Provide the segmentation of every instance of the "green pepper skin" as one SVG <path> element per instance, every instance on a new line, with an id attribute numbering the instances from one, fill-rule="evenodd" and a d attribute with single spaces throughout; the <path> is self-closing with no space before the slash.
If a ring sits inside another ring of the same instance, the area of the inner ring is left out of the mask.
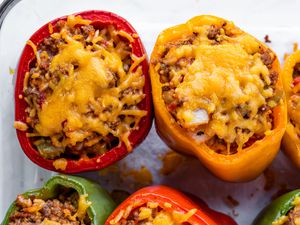
<path id="1" fill-rule="evenodd" d="M 272 223 L 282 216 L 287 215 L 288 212 L 294 207 L 293 202 L 295 198 L 296 197 L 300 196 L 300 189 L 298 189 L 291 192 L 289 192 L 279 197 L 268 205 L 268 206 L 264 208 L 261 212 L 256 218 L 253 223 L 253 225 L 272 225 Z"/>
<path id="2" fill-rule="evenodd" d="M 58 187 L 61 186 L 68 188 L 72 188 L 76 190 L 80 196 L 86 194 L 88 195 L 87 200 L 93 203 L 91 205 L 87 210 L 88 215 L 90 218 L 93 225 L 103 225 L 108 217 L 113 211 L 115 209 L 116 205 L 107 192 L 101 187 L 97 184 L 84 178 L 74 176 L 64 175 L 57 175 L 49 179 L 41 189 L 34 190 L 26 192 L 23 195 L 26 197 L 33 195 L 38 198 L 46 200 L 47 199 L 56 197 L 58 194 Z M 9 218 L 11 214 L 15 211 L 17 207 L 14 201 L 9 208 L 3 221 L 0 225 L 7 225 L 9 222 Z"/>

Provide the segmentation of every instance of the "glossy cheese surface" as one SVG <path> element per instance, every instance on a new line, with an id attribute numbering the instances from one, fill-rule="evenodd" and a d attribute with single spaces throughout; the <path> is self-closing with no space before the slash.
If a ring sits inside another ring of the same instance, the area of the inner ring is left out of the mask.
<path id="1" fill-rule="evenodd" d="M 65 29 L 61 29 L 60 33 L 52 33 L 52 37 L 64 39 L 65 43 L 59 46 L 59 53 L 53 57 L 48 72 L 53 73 L 62 70 L 67 71 L 67 76 L 61 76 L 58 83 L 53 89 L 53 93 L 45 99 L 41 109 L 38 112 L 39 124 L 36 125 L 35 130 L 42 136 L 53 136 L 59 133 L 64 132 L 68 139 L 63 145 L 74 145 L 84 140 L 94 133 L 103 136 L 111 134 L 125 142 L 127 147 L 131 149 L 128 137 L 130 130 L 130 124 L 134 121 L 136 125 L 142 117 L 146 115 L 146 111 L 140 109 L 136 106 L 129 109 L 124 109 L 124 105 L 132 106 L 141 102 L 144 97 L 143 92 L 127 95 L 121 93 L 129 89 L 143 89 L 145 81 L 141 67 L 139 64 L 145 57 L 138 58 L 132 54 L 132 67 L 126 72 L 123 67 L 122 57 L 123 51 L 120 47 L 113 47 L 108 50 L 100 45 L 97 45 L 97 51 L 85 45 L 74 36 L 69 35 Z M 69 17 L 67 22 L 70 27 L 80 24 L 89 24 L 89 22 L 78 17 Z M 126 115 L 126 119 L 117 124 L 117 129 L 111 129 L 107 124 L 116 122 L 121 115 Z M 119 79 L 117 85 L 113 87 L 109 84 L 115 80 L 116 73 Z M 101 36 L 94 38 L 94 44 L 100 40 Z M 92 116 L 88 113 L 92 110 L 94 114 Z M 128 119 L 131 115 L 134 119 Z"/>
<path id="2" fill-rule="evenodd" d="M 272 120 L 268 115 L 272 112 L 266 113 L 259 112 L 264 107 L 270 109 L 280 104 L 276 99 L 276 93 L 274 84 L 271 79 L 271 70 L 264 61 L 264 54 L 273 59 L 277 57 L 270 51 L 264 48 L 257 39 L 235 27 L 233 23 L 227 21 L 223 24 L 206 25 L 208 24 L 190 27 L 191 31 L 177 39 L 158 47 L 158 54 L 162 57 L 154 68 L 160 74 L 163 69 L 167 67 L 170 81 L 166 83 L 162 82 L 162 88 L 174 90 L 172 97 L 179 102 L 174 111 L 170 106 L 166 106 L 181 126 L 192 133 L 200 132 L 205 134 L 203 141 L 215 136 L 229 144 L 236 143 L 240 149 L 255 134 L 263 136 L 272 129 Z M 211 39 L 210 32 L 217 28 L 218 33 Z M 162 32 L 158 40 L 164 42 L 167 38 Z"/>

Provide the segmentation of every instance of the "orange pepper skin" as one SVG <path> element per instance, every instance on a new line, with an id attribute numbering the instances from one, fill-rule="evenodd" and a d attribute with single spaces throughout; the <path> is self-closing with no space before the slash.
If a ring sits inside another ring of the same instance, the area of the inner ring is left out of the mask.
<path id="1" fill-rule="evenodd" d="M 207 225 L 237 225 L 237 223 L 230 217 L 222 213 L 213 210 L 208 207 L 205 203 L 198 199 L 193 196 L 190 198 L 181 192 L 169 187 L 160 185 L 158 186 L 151 186 L 143 188 L 134 193 L 119 205 L 106 221 L 105 225 L 112 225 L 111 221 L 117 218 L 121 211 L 125 212 L 129 208 L 131 213 L 135 209 L 140 207 L 150 202 L 158 203 L 159 206 L 164 210 L 171 213 L 175 211 L 185 214 L 186 213 L 193 209 L 198 209 L 187 221 L 188 224 Z M 168 205 L 164 204 L 167 203 Z"/>
<path id="2" fill-rule="evenodd" d="M 279 106 L 273 108 L 273 129 L 262 139 L 256 141 L 250 146 L 239 151 L 235 154 L 229 155 L 218 154 L 204 143 L 197 143 L 184 129 L 180 127 L 172 116 L 168 111 L 162 97 L 162 85 L 160 81 L 159 76 L 154 67 L 154 63 L 159 57 L 161 49 L 169 42 L 175 41 L 192 34 L 193 27 L 205 25 L 216 25 L 223 24 L 226 20 L 213 16 L 205 15 L 193 18 L 186 23 L 169 28 L 163 31 L 159 36 L 157 40 L 151 56 L 150 70 L 150 74 L 152 86 L 152 91 L 155 113 L 155 117 L 156 129 L 159 135 L 166 144 L 174 150 L 182 153 L 195 156 L 216 176 L 226 181 L 237 182 L 242 182 L 254 179 L 263 172 L 266 168 L 273 160 L 277 154 L 280 146 L 281 139 L 285 131 L 287 114 L 285 97 Z M 278 89 L 283 90 L 282 80 L 280 70 L 280 64 L 278 59 L 274 53 L 275 59 L 270 68 L 278 73 L 279 77 L 275 87 Z M 265 48 L 269 48 L 262 43 L 260 43 Z"/>
<path id="3" fill-rule="evenodd" d="M 299 168 L 300 168 L 300 140 L 295 130 L 295 128 L 290 119 L 291 110 L 289 102 L 291 96 L 293 95 L 292 86 L 298 84 L 300 81 L 298 76 L 294 80 L 293 77 L 293 70 L 296 63 L 300 63 L 300 51 L 295 51 L 297 52 L 292 53 L 286 60 L 284 64 L 282 72 L 283 76 L 283 83 L 288 105 L 287 107 L 288 113 L 288 120 L 285 134 L 284 135 L 282 141 L 282 147 L 284 151 L 284 152 L 295 165 Z"/>

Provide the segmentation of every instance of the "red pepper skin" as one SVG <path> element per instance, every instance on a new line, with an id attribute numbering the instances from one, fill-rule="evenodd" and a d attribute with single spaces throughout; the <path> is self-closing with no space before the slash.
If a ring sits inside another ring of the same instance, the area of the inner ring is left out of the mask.
<path id="1" fill-rule="evenodd" d="M 211 209 L 201 200 L 196 197 L 193 200 L 181 192 L 169 187 L 165 186 L 151 186 L 149 187 L 143 188 L 134 193 L 130 196 L 122 203 L 120 204 L 106 221 L 105 225 L 111 225 L 110 221 L 117 217 L 121 210 L 126 211 L 127 207 L 132 206 L 132 210 L 141 206 L 149 202 L 154 202 L 158 203 L 160 207 L 169 212 L 175 211 L 185 213 L 192 209 L 197 209 L 197 212 L 193 216 L 188 219 L 187 223 L 194 225 L 194 224 L 201 225 L 237 225 L 237 223 L 230 217 L 222 213 L 215 211 Z M 167 207 L 163 204 L 170 203 L 172 207 Z"/>
<path id="2" fill-rule="evenodd" d="M 230 216 L 226 215 L 223 213 L 213 210 L 210 208 L 209 208 L 208 204 L 201 199 L 197 196 L 194 195 L 190 193 L 185 193 L 189 198 L 193 200 L 203 211 L 207 211 L 205 212 L 213 217 L 211 218 L 217 218 L 218 222 L 218 224 L 225 225 L 237 225 L 237 224 Z"/>
<path id="3" fill-rule="evenodd" d="M 78 160 L 67 159 L 67 166 L 65 170 L 60 172 L 69 173 L 74 173 L 97 170 L 104 168 L 118 161 L 123 158 L 129 153 L 124 143 L 114 148 L 101 155 L 98 155 L 93 158 L 81 158 Z M 139 129 L 133 130 L 129 136 L 129 140 L 133 148 L 135 147 L 143 141 L 147 135 L 152 125 L 153 113 L 150 79 L 148 75 L 148 63 L 146 58 L 141 64 L 143 73 L 145 80 L 144 92 L 146 95 L 142 102 L 139 105 L 140 108 L 148 112 L 146 116 L 142 118 L 139 124 Z M 35 57 L 32 47 L 26 45 L 19 60 L 17 76 L 15 88 L 15 121 L 21 121 L 26 123 L 26 115 L 25 110 L 27 105 L 24 99 L 20 99 L 18 95 L 23 95 L 23 85 L 25 73 L 29 71 L 30 63 Z M 110 12 L 93 10 L 91 11 L 84 11 L 73 15 L 79 15 L 84 19 L 93 21 L 91 24 L 97 27 L 106 26 L 111 24 L 115 26 L 117 30 L 122 30 L 131 35 L 136 33 L 135 29 L 123 18 Z M 35 149 L 24 131 L 17 130 L 17 135 L 21 146 L 25 154 L 36 164 L 46 169 L 54 171 L 58 171 L 53 165 L 53 160 L 49 160 L 42 157 L 36 149 Z M 30 39 L 36 46 L 43 41 L 44 38 L 50 36 L 49 29 L 49 23 L 47 23 L 32 35 Z M 132 43 L 132 53 L 139 57 L 147 53 L 146 52 L 140 39 L 135 37 Z M 59 20 L 66 20 L 67 16 L 58 18 L 50 22 L 56 32 L 55 25 Z"/>

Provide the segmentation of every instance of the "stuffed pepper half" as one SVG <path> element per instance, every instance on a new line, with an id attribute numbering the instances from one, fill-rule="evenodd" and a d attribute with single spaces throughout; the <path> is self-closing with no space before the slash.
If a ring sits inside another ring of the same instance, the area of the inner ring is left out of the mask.
<path id="1" fill-rule="evenodd" d="M 297 190 L 293 191 L 283 195 L 272 202 L 258 215 L 253 224 L 254 225 L 296 225 L 300 224 L 300 190 Z"/>
<path id="2" fill-rule="evenodd" d="M 265 45 L 250 35 L 236 27 L 232 22 L 213 16 L 198 16 L 183 24 L 168 29 L 162 32 L 158 38 L 151 56 L 150 72 L 157 130 L 162 139 L 173 149 L 183 153 L 194 155 L 217 176 L 227 181 L 243 181 L 255 178 L 267 167 L 277 154 L 286 123 L 286 109 L 280 72 L 279 62 L 274 52 Z"/>
<path id="3" fill-rule="evenodd" d="M 128 22 L 122 18 L 109 12 L 99 11 L 88 11 L 57 19 L 45 25 L 34 34 L 27 43 L 19 62 L 15 94 L 15 103 L 16 117 L 15 125 L 21 146 L 29 158 L 42 167 L 52 170 L 62 170 L 67 173 L 101 169 L 124 157 L 146 137 L 152 124 L 152 108 L 151 91 L 146 54 L 140 39 L 136 32 Z"/>
<path id="4" fill-rule="evenodd" d="M 40 189 L 31 191 L 18 195 L 15 201 L 8 210 L 8 211 L 1 225 L 27 225 L 31 224 L 54 225 L 66 224 L 81 225 L 100 225 L 104 224 L 107 218 L 115 208 L 115 204 L 107 192 L 95 183 L 83 178 L 63 175 L 58 175 L 53 177 L 45 183 L 44 187 Z"/>
<path id="5" fill-rule="evenodd" d="M 237 225 L 233 219 L 223 214 L 212 210 L 204 202 L 195 199 L 195 203 L 188 197 L 180 192 L 171 188 L 164 186 L 153 186 L 144 188 L 134 193 L 123 202 L 117 208 L 107 220 L 105 224 L 108 225 L 140 225 L 144 224 L 151 225 L 223 225 Z"/>
<path id="6" fill-rule="evenodd" d="M 294 163 L 296 166 L 300 167 L 300 137 L 299 139 L 300 133 L 300 50 L 291 54 L 286 60 L 283 69 L 283 80 L 285 92 L 287 100 L 288 120 L 286 131 L 283 137 L 282 146 L 285 152 Z"/>

